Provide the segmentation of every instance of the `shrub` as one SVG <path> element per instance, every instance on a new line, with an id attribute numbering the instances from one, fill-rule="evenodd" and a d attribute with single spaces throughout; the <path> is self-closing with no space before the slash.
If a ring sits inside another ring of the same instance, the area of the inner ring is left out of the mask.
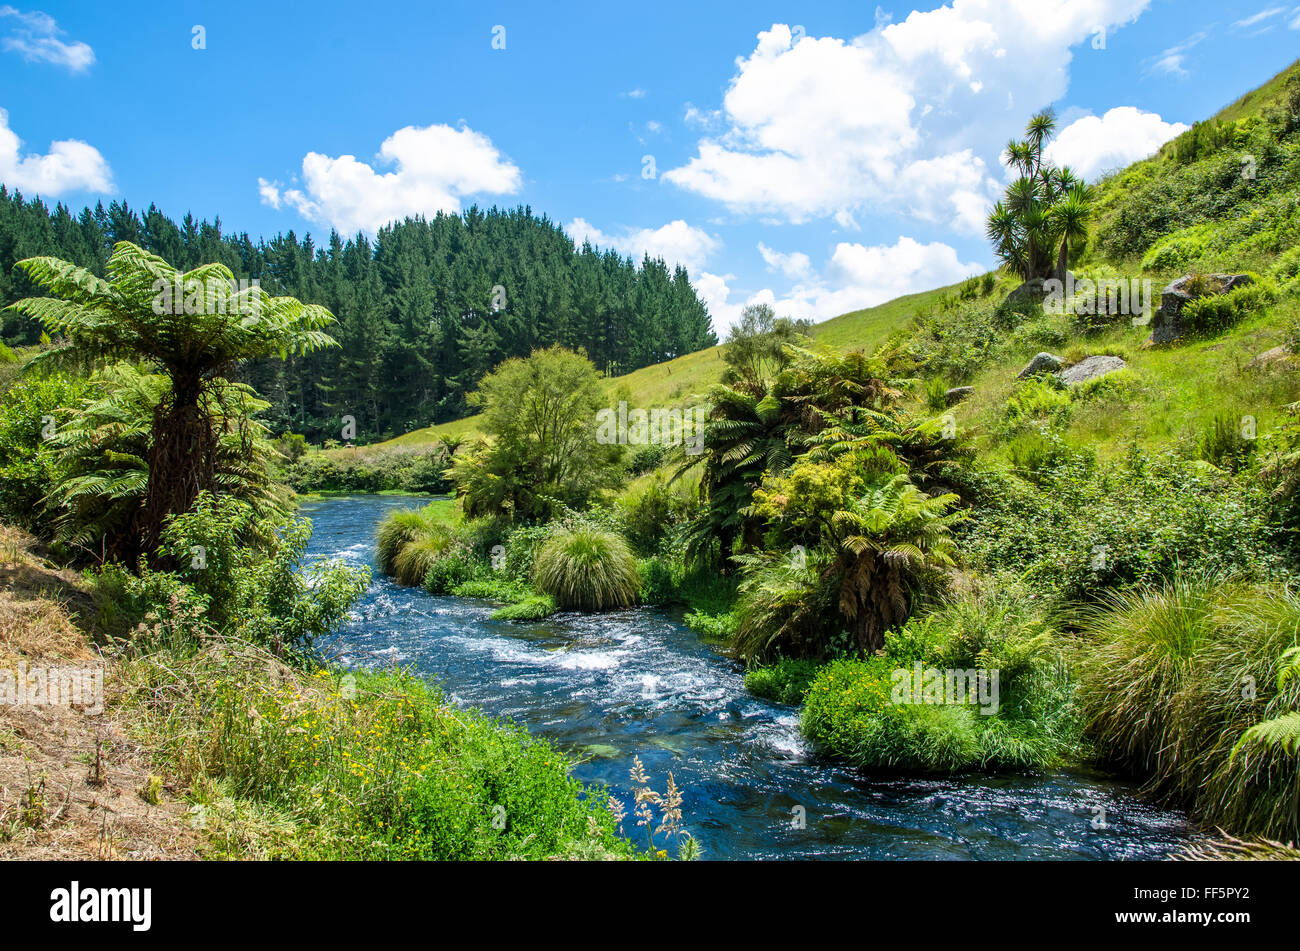
<path id="1" fill-rule="evenodd" d="M 421 585 L 433 564 L 454 544 L 450 529 L 443 525 L 434 524 L 427 527 L 426 533 L 421 534 L 403 544 L 391 563 L 391 575 L 400 585 L 411 586 Z"/>
<path id="2" fill-rule="evenodd" d="M 28 377 L 20 380 L 0 397 L 0 519 L 33 531 L 40 527 L 43 500 L 56 482 L 55 453 L 46 435 L 53 432 L 65 410 L 76 403 L 85 390 L 84 381 L 59 374 L 43 377 Z"/>
<path id="3" fill-rule="evenodd" d="M 1235 473 L 1246 467 L 1256 448 L 1256 441 L 1243 434 L 1240 418 L 1235 415 L 1220 414 L 1215 417 L 1198 441 L 1199 457 L 1219 468 Z"/>
<path id="4" fill-rule="evenodd" d="M 1275 297 L 1275 289 L 1271 283 L 1258 282 L 1237 287 L 1225 294 L 1216 294 L 1196 298 L 1186 303 L 1181 312 L 1181 320 L 1190 332 L 1211 334 L 1221 332 L 1257 310 L 1272 302 Z"/>
<path id="5" fill-rule="evenodd" d="M 370 584 L 370 570 L 333 561 L 304 561 L 312 531 L 308 520 L 258 520 L 248 504 L 228 496 L 213 496 L 201 491 L 190 511 L 170 517 L 162 533 L 161 551 L 176 567 L 173 573 L 145 572 L 137 579 L 109 569 L 100 576 L 100 595 L 122 596 L 113 614 L 147 622 L 139 613 L 152 608 L 164 615 L 148 626 L 157 635 L 170 628 L 194 638 L 196 630 L 185 630 L 173 620 L 181 605 L 191 605 L 202 626 L 270 648 L 280 655 L 306 655 L 316 641 L 346 620 L 347 612 Z"/>
<path id="6" fill-rule="evenodd" d="M 335 450 L 330 453 L 315 452 L 302 455 L 286 467 L 284 479 L 296 492 L 322 491 L 364 493 L 387 491 L 427 492 L 435 493 L 448 491 L 454 486 L 447 474 L 447 456 L 441 448 L 430 450 L 396 448 L 389 450 Z"/>
<path id="7" fill-rule="evenodd" d="M 430 564 L 423 580 L 423 587 L 431 593 L 437 595 L 450 595 L 459 587 L 484 574 L 489 570 L 485 564 L 474 558 L 466 548 L 458 545 L 449 549 Z"/>
<path id="8" fill-rule="evenodd" d="M 671 561 L 661 556 L 637 561 L 640 585 L 639 590 L 642 603 L 656 605 L 666 605 L 679 602 L 681 598 L 681 588 L 685 572 L 684 567 L 680 561 Z"/>
<path id="9" fill-rule="evenodd" d="M 915 619 L 887 637 L 885 653 L 862 660 L 842 659 L 817 670 L 807 692 L 801 721 L 805 733 L 824 751 L 867 769 L 901 768 L 932 772 L 951 772 L 970 768 L 1005 769 L 1043 768 L 1058 762 L 1078 745 L 1078 728 L 1071 711 L 1071 692 L 1046 621 L 1025 597 L 1005 593 L 962 598 L 922 619 Z M 997 675 L 996 711 L 979 709 L 971 698 L 920 703 L 897 699 L 894 692 L 900 677 L 918 666 L 939 671 L 975 670 Z"/>
<path id="10" fill-rule="evenodd" d="M 636 602 L 640 582 L 635 558 L 622 538 L 612 532 L 580 525 L 558 531 L 539 550 L 534 567 L 534 582 L 540 590 L 552 596 L 560 609 L 596 612 L 627 607 Z"/>
<path id="11" fill-rule="evenodd" d="M 926 408 L 932 412 L 941 413 L 947 410 L 948 405 L 946 393 L 949 388 L 945 380 L 940 377 L 933 377 L 924 383 L 923 398 Z"/>
<path id="12" fill-rule="evenodd" d="M 1056 377 L 1050 376 L 1043 378 L 1035 378 L 1023 382 L 1008 400 L 1004 412 L 1004 417 L 1008 425 L 1014 426 L 1030 419 L 1059 418 L 1068 412 L 1071 401 L 1069 393 Z"/>
<path id="13" fill-rule="evenodd" d="M 478 571 L 474 576 L 452 587 L 450 593 L 457 597 L 474 598 L 499 601 L 518 602 L 537 596 L 530 588 L 518 582 L 487 571 Z"/>
<path id="14" fill-rule="evenodd" d="M 1142 270 L 1159 272 L 1186 271 L 1191 264 L 1200 260 L 1210 249 L 1210 244 L 1216 232 L 1213 226 L 1208 224 L 1198 224 L 1167 235 L 1155 242 L 1144 256 L 1142 262 Z"/>
<path id="15" fill-rule="evenodd" d="M 1135 449 L 1122 460 L 1100 464 L 1082 454 L 1067 454 L 1066 462 L 1040 470 L 1033 484 L 1012 476 L 988 475 L 965 531 L 964 548 L 971 566 L 988 571 L 1007 570 L 1021 574 L 1034 591 L 1058 604 L 1095 601 L 1103 591 L 1163 580 L 1179 570 L 1215 570 L 1227 568 L 1261 580 L 1285 573 L 1281 530 L 1273 522 L 1266 488 L 1256 481 L 1234 478 L 1166 453 L 1150 455 Z"/>
<path id="16" fill-rule="evenodd" d="M 555 613 L 557 609 L 554 599 L 547 595 L 532 595 L 518 602 L 499 609 L 492 614 L 492 619 L 525 622 L 531 622 L 543 620 Z"/>
<path id="17" fill-rule="evenodd" d="M 812 661 L 801 659 L 783 659 L 770 666 L 752 668 L 746 672 L 744 682 L 746 690 L 757 697 L 784 704 L 801 704 L 820 665 Z"/>
<path id="18" fill-rule="evenodd" d="M 687 626 L 707 641 L 720 642 L 728 642 L 734 638 L 737 624 L 735 612 L 711 613 L 700 610 L 687 612 L 683 619 Z"/>
<path id="19" fill-rule="evenodd" d="M 632 452 L 628 461 L 627 468 L 630 475 L 638 476 L 664 466 L 668 459 L 669 454 L 667 445 L 652 443 L 636 447 Z"/>
<path id="20" fill-rule="evenodd" d="M 615 504 L 625 536 L 636 552 L 643 555 L 652 555 L 660 552 L 665 546 L 674 528 L 688 522 L 693 514 L 693 505 L 670 485 L 661 475 L 639 489 L 633 489 Z"/>

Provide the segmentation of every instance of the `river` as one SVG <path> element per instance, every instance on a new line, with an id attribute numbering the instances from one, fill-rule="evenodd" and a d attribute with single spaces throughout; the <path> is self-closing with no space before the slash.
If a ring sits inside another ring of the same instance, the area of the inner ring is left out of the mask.
<path id="1" fill-rule="evenodd" d="M 492 621 L 493 604 L 399 587 L 375 571 L 375 579 L 347 626 L 321 646 L 342 663 L 356 667 L 410 666 L 441 685 L 452 700 L 512 719 L 584 760 L 573 771 L 583 782 L 603 784 L 629 804 L 628 770 L 637 754 L 659 790 L 670 770 L 684 793 L 683 821 L 710 859 L 1150 859 L 1163 857 L 1194 835 L 1183 817 L 1142 802 L 1131 785 L 1089 773 L 969 775 L 952 778 L 867 778 L 818 756 L 800 735 L 795 708 L 759 700 L 744 692 L 742 668 L 708 647 L 671 612 L 643 608 L 596 616 L 562 615 L 534 625 Z M 416 498 L 356 495 L 303 504 L 302 513 L 314 522 L 310 555 L 373 565 L 375 528 L 388 510 L 420 504 Z"/>

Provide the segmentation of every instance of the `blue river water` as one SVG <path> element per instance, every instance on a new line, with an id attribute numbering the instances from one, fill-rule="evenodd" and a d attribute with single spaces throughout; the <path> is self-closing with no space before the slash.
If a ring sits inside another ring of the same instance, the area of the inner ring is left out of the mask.
<path id="1" fill-rule="evenodd" d="M 565 614 L 534 625 L 492 621 L 492 603 L 431 595 L 422 590 L 398 586 L 377 573 L 347 626 L 322 646 L 339 661 L 351 667 L 412 667 L 441 686 L 453 701 L 511 719 L 582 759 L 574 774 L 630 802 L 628 771 L 637 755 L 659 790 L 671 771 L 684 793 L 683 822 L 710 859 L 1160 859 L 1195 835 L 1183 817 L 1142 802 L 1131 785 L 1087 773 L 969 775 L 950 778 L 868 778 L 816 755 L 799 732 L 796 708 L 761 701 L 744 692 L 742 667 L 705 645 L 671 613 L 646 608 L 595 616 Z M 314 522 L 310 555 L 373 565 L 375 528 L 388 510 L 419 505 L 417 498 L 357 495 L 304 504 L 302 513 Z"/>

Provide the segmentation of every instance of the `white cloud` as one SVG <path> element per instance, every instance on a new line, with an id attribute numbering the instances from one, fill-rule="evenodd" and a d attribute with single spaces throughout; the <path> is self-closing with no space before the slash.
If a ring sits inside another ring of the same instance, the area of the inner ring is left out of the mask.
<path id="1" fill-rule="evenodd" d="M 521 171 L 498 150 L 487 136 L 468 128 L 455 129 L 442 123 L 423 127 L 407 126 L 383 141 L 375 164 L 396 166 L 394 171 L 381 173 L 350 154 L 335 158 L 309 151 L 302 163 L 303 188 L 283 189 L 280 183 L 259 178 L 261 200 L 275 209 L 286 203 L 310 220 L 326 224 L 346 234 L 362 231 L 373 233 L 387 223 L 409 216 L 460 211 L 460 197 L 473 194 L 511 194 L 521 189 Z"/>
<path id="2" fill-rule="evenodd" d="M 782 295 L 766 286 L 737 301 L 730 283 L 736 275 L 716 275 L 705 271 L 693 276 L 695 288 L 709 309 L 715 331 L 721 338 L 738 319 L 745 305 L 767 303 L 780 315 L 822 321 L 853 310 L 873 306 L 906 294 L 944 286 L 988 270 L 977 262 L 961 262 L 954 248 L 938 241 L 924 244 L 903 235 L 892 245 L 865 246 L 859 243 L 839 242 L 820 276 L 811 266 L 803 266 L 809 256 L 799 252 L 781 254 L 760 243 L 759 252 L 772 266 L 793 262 L 801 280 L 790 290 Z"/>
<path id="3" fill-rule="evenodd" d="M 776 299 L 773 303 L 779 313 L 822 320 L 861 308 L 874 306 L 903 295 L 946 285 L 985 271 L 986 267 L 976 262 L 961 262 L 954 248 L 941 242 L 921 243 L 907 236 L 902 236 L 892 245 L 865 246 L 859 243 L 840 242 L 836 247 L 822 277 L 797 286 L 783 299 Z"/>
<path id="4" fill-rule="evenodd" d="M 730 301 L 731 291 L 727 283 L 735 278 L 735 274 L 716 275 L 706 271 L 692 276 L 693 286 L 710 314 L 712 328 L 720 340 L 725 337 L 727 330 L 740 319 L 744 304 Z"/>
<path id="5" fill-rule="evenodd" d="M 1231 25 L 1236 29 L 1243 29 L 1251 27 L 1286 12 L 1285 7 L 1271 7 L 1260 11 L 1257 13 L 1236 21 Z"/>
<path id="6" fill-rule="evenodd" d="M 678 264 L 686 267 L 694 279 L 711 255 L 721 247 L 721 241 L 699 228 L 690 225 L 680 218 L 658 228 L 627 229 L 622 235 L 609 234 L 595 227 L 583 218 L 576 218 L 565 229 L 579 248 L 585 240 L 603 249 L 613 249 L 624 255 L 630 255 L 638 264 L 646 253 L 652 258 L 663 258 L 670 268 Z"/>
<path id="7" fill-rule="evenodd" d="M 1064 128 L 1045 150 L 1046 157 L 1058 165 L 1068 165 L 1085 179 L 1092 180 L 1104 171 L 1123 167 L 1155 153 L 1159 147 L 1189 127 L 1182 123 L 1164 121 L 1157 113 L 1143 112 L 1132 106 L 1111 108 L 1101 117 L 1085 115 Z"/>
<path id="8" fill-rule="evenodd" d="M 844 224 L 858 211 L 902 213 L 974 234 L 996 189 L 983 156 L 992 159 L 1010 134 L 1018 134 L 1031 111 L 1065 94 L 1072 47 L 1091 39 L 1097 29 L 1115 29 L 1137 18 L 1150 0 L 953 0 L 935 11 L 911 13 L 902 23 L 878 22 L 874 30 L 852 39 L 807 36 L 797 42 L 789 25 L 777 24 L 759 34 L 754 52 L 737 60 L 736 72 L 722 102 L 722 129 L 700 139 L 696 154 L 683 165 L 663 173 L 664 180 L 744 212 L 768 215 L 794 222 L 833 215 Z M 706 113 L 690 106 L 687 118 L 698 122 Z"/>
<path id="9" fill-rule="evenodd" d="M 781 253 L 770 248 L 760 241 L 757 246 L 760 253 L 770 269 L 778 271 L 791 278 L 805 278 L 809 276 L 812 270 L 810 257 L 806 254 L 801 252 Z"/>
<path id="10" fill-rule="evenodd" d="M 1295 17 L 1288 23 L 1288 28 L 1294 30 L 1300 30 L 1300 6 L 1294 9 Z"/>
<path id="11" fill-rule="evenodd" d="M 1209 36 L 1208 31 L 1201 31 L 1189 37 L 1180 43 L 1166 49 L 1156 56 L 1149 64 L 1147 74 L 1158 73 L 1184 78 L 1190 75 L 1184 65 L 1189 51 Z"/>
<path id="12" fill-rule="evenodd" d="M 8 127 L 8 112 L 0 108 L 0 181 L 13 189 L 50 198 L 54 198 L 71 191 L 109 192 L 112 188 L 111 171 L 107 162 L 98 150 L 85 142 L 77 140 L 52 141 L 48 154 L 21 153 L 22 140 Z"/>
<path id="13" fill-rule="evenodd" d="M 13 20 L 10 32 L 0 40 L 0 45 L 7 51 L 16 53 L 31 62 L 46 62 L 61 66 L 73 72 L 82 72 L 95 62 L 93 49 L 83 41 L 64 42 L 60 37 L 66 34 L 58 25 L 54 18 L 40 11 L 22 12 L 11 6 L 0 6 L 0 19 Z"/>

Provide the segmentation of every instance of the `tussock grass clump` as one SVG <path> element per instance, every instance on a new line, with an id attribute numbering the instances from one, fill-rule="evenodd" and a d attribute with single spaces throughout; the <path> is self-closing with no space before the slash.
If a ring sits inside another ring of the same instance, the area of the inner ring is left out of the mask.
<path id="1" fill-rule="evenodd" d="M 377 562 L 382 572 L 393 577 L 403 585 L 420 585 L 434 562 L 449 549 L 454 538 L 454 531 L 445 508 L 435 503 L 423 508 L 394 511 L 385 517 L 378 527 L 376 535 Z"/>
<path id="2" fill-rule="evenodd" d="M 552 596 L 560 609 L 596 612 L 624 608 L 636 604 L 640 583 L 636 560 L 625 541 L 615 533 L 587 526 L 557 531 L 539 550 L 533 568 L 534 583 L 541 591 Z"/>
<path id="3" fill-rule="evenodd" d="M 400 584 L 408 586 L 420 585 L 435 561 L 447 551 L 453 541 L 450 531 L 442 526 L 433 526 L 427 534 L 413 539 L 405 543 L 392 561 L 392 573 L 395 580 Z"/>
<path id="4" fill-rule="evenodd" d="M 1260 722 L 1300 710 L 1300 681 L 1277 682 L 1284 652 L 1300 642 L 1300 590 L 1280 583 L 1247 585 L 1208 577 L 1179 576 L 1162 586 L 1148 586 L 1111 596 L 1085 617 L 1078 696 L 1086 727 L 1105 761 L 1147 778 L 1149 792 L 1165 802 L 1186 808 L 1196 820 L 1219 825 L 1237 834 L 1266 836 L 1294 842 L 1300 835 L 1300 757 L 1280 746 L 1248 743 L 1233 755 L 1245 731 Z"/>

